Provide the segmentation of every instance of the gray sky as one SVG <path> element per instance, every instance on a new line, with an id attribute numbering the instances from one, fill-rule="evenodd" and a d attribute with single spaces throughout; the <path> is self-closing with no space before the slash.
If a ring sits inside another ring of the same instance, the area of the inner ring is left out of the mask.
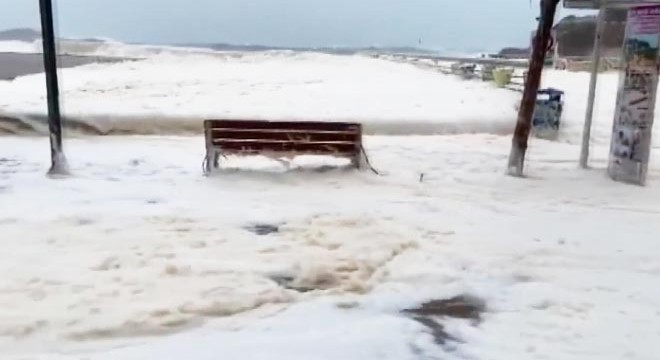
<path id="1" fill-rule="evenodd" d="M 510 45 L 526 46 L 535 23 L 538 0 L 218 0 L 56 0 L 59 34 L 65 37 L 107 37 L 128 42 L 167 43 L 216 42 L 289 46 L 416 46 L 421 37 L 423 47 L 461 51 L 495 50 Z M 0 29 L 19 27 L 39 27 L 38 0 L 0 0 Z M 568 14 L 564 9 L 562 16 Z"/>

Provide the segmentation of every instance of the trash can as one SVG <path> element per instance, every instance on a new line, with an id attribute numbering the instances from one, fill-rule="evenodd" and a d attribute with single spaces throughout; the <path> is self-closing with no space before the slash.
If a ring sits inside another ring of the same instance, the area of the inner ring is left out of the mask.
<path id="1" fill-rule="evenodd" d="M 494 70 L 493 71 L 493 76 L 496 86 L 500 88 L 503 88 L 510 83 L 513 75 L 513 69 L 505 68 L 498 68 Z"/>
<path id="2" fill-rule="evenodd" d="M 487 82 L 494 81 L 494 77 L 493 73 L 495 69 L 495 66 L 493 65 L 486 64 L 481 67 L 481 75 L 482 81 Z"/>
<path id="3" fill-rule="evenodd" d="M 453 74 L 459 76 L 465 80 L 469 80 L 475 77 L 476 68 L 476 64 L 469 64 L 455 63 L 451 65 L 451 70 Z"/>
<path id="4" fill-rule="evenodd" d="M 549 140 L 555 140 L 558 138 L 564 102 L 563 101 L 564 92 L 557 89 L 550 88 L 539 90 L 536 101 L 532 125 L 533 132 L 536 137 Z"/>

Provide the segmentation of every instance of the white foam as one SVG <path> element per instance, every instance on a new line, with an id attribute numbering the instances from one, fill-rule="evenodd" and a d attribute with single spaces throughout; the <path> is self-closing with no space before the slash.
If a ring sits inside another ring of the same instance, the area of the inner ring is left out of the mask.
<path id="1" fill-rule="evenodd" d="M 94 38 L 90 39 L 58 39 L 56 43 L 59 55 L 70 55 L 100 57 L 117 58 L 142 59 L 164 54 L 183 56 L 194 54 L 218 54 L 222 52 L 200 47 L 191 47 L 159 45 L 133 44 L 126 43 L 109 38 Z M 43 52 L 41 40 L 35 40 L 34 42 L 16 41 L 0 41 L 0 53 L 4 52 L 9 53 L 39 53 Z"/>
<path id="2" fill-rule="evenodd" d="M 40 42 L 11 41 L 0 41 L 0 53 L 24 53 L 28 54 L 33 53 L 41 53 L 42 49 L 41 48 Z"/>
<path id="3" fill-rule="evenodd" d="M 475 133 L 508 134 L 513 130 L 521 94 L 509 90 L 497 89 L 490 83 L 468 81 L 433 71 L 429 66 L 423 68 L 360 56 L 338 56 L 297 52 L 224 53 L 201 49 L 133 45 L 111 42 L 75 42 L 62 42 L 62 47 L 72 53 L 138 58 L 143 60 L 109 64 L 94 64 L 60 71 L 64 115 L 72 120 L 74 131 L 97 133 L 171 134 L 199 133 L 204 118 L 239 118 L 243 119 L 357 121 L 364 123 L 368 134 L 452 134 Z M 586 73 L 545 70 L 541 87 L 554 87 L 566 91 L 565 107 L 559 141 L 580 143 L 590 76 Z M 31 75 L 0 83 L 0 112 L 24 119 L 29 115 L 39 115 L 26 121 L 38 131 L 45 132 L 45 92 L 43 75 Z M 593 142 L 608 143 L 610 134 L 618 85 L 618 72 L 600 75 L 593 131 Z"/>
<path id="4" fill-rule="evenodd" d="M 402 359 L 465 358 L 524 359 L 539 353 L 553 359 L 653 359 L 657 352 L 659 280 L 657 203 L 660 196 L 660 159 L 652 158 L 648 188 L 632 187 L 609 181 L 604 174 L 608 146 L 594 146 L 592 171 L 577 170 L 578 146 L 536 140 L 529 149 L 526 180 L 503 175 L 511 138 L 492 135 L 453 136 L 365 137 L 365 146 L 382 175 L 343 171 L 317 172 L 299 169 L 288 173 L 262 171 L 222 173 L 204 179 L 199 165 L 204 153 L 203 137 L 80 137 L 66 140 L 65 146 L 73 177 L 55 180 L 47 178 L 48 138 L 6 137 L 0 143 L 0 223 L 4 249 L 0 255 L 0 359 L 190 359 Z M 449 298 L 465 292 L 484 299 L 488 307 L 481 323 L 441 319 L 446 331 L 465 342 L 443 346 L 433 343 L 426 329 L 399 312 L 427 300 Z M 260 237 L 244 228 L 253 223 L 277 224 L 280 232 Z M 255 170 L 273 167 L 263 159 L 254 158 Z"/>
<path id="5" fill-rule="evenodd" d="M 411 133 L 508 133 L 512 130 L 519 94 L 497 88 L 488 83 L 462 81 L 458 78 L 401 64 L 359 56 L 338 56 L 307 53 L 270 52 L 246 54 L 181 55 L 163 54 L 145 60 L 102 65 L 96 64 L 61 71 L 64 115 L 84 122 L 104 132 L 153 133 L 170 133 L 199 131 L 203 118 L 218 118 L 326 120 L 360 121 L 366 124 L 368 132 L 396 134 Z M 0 87 L 0 106 L 0 111 L 17 114 L 45 114 L 43 75 L 21 77 Z"/>

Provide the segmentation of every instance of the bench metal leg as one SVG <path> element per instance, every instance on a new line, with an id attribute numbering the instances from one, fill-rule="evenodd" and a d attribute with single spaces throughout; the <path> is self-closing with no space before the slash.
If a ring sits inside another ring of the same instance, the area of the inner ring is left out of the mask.
<path id="1" fill-rule="evenodd" d="M 361 151 L 355 157 L 351 159 L 351 162 L 354 167 L 359 170 L 366 170 L 364 169 L 371 170 L 375 175 L 380 175 L 378 171 L 372 166 L 368 157 L 367 154 L 364 149 L 361 149 Z"/>
<path id="2" fill-rule="evenodd" d="M 205 175 L 207 175 L 211 174 L 213 168 L 212 165 L 212 153 L 211 153 L 207 151 L 206 158 L 205 156 L 204 163 L 204 171 Z"/>
<path id="3" fill-rule="evenodd" d="M 364 156 L 362 151 L 361 151 L 351 159 L 351 165 L 355 168 L 359 170 L 361 170 L 365 168 L 365 161 Z"/>
<path id="4" fill-rule="evenodd" d="M 219 158 L 220 154 L 218 151 L 209 149 L 205 158 L 204 167 L 204 171 L 206 174 L 210 174 L 213 170 L 219 168 Z"/>
<path id="5" fill-rule="evenodd" d="M 220 168 L 219 167 L 219 162 L 220 152 L 216 151 L 214 152 L 213 153 L 213 165 L 214 169 Z"/>

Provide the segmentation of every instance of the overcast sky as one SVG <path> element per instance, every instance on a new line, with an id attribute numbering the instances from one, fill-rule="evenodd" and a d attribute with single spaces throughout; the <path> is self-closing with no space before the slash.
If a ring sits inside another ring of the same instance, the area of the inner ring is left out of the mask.
<path id="1" fill-rule="evenodd" d="M 423 47 L 460 51 L 479 51 L 494 50 L 511 45 L 526 46 L 538 12 L 538 0 L 127 0 L 55 0 L 57 9 L 59 35 L 66 37 L 107 37 L 127 42 L 162 43 L 221 42 L 239 44 L 254 44 L 288 46 L 417 46 L 420 38 Z M 0 0 L 0 29 L 19 27 L 39 28 L 38 0 Z M 567 15 L 568 11 L 562 10 L 561 16 Z"/>

